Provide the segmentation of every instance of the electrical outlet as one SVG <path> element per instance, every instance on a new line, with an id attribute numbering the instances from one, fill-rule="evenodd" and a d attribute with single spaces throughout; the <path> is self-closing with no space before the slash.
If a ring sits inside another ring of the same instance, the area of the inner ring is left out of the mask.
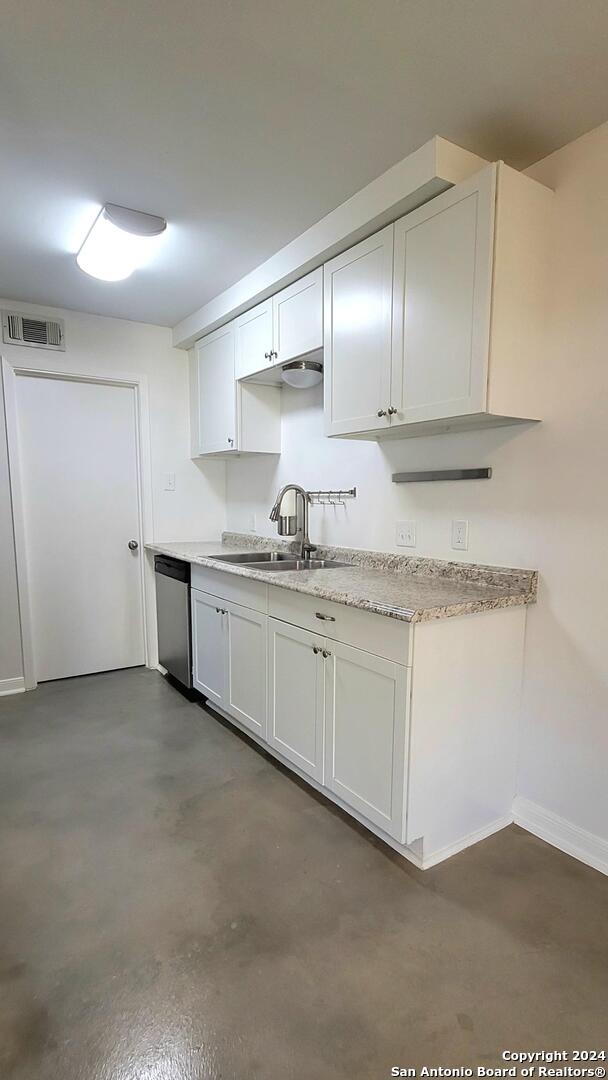
<path id="1" fill-rule="evenodd" d="M 164 489 L 167 491 L 175 491 L 175 472 L 166 472 L 165 475 L 165 480 Z"/>
<path id="2" fill-rule="evenodd" d="M 256 514 L 252 512 L 249 516 L 249 529 L 252 533 L 256 533 Z"/>
<path id="3" fill-rule="evenodd" d="M 403 521 L 396 524 L 396 542 L 397 546 L 412 547 L 416 547 L 416 521 Z"/>
<path id="4" fill-rule="evenodd" d="M 465 520 L 453 520 L 451 530 L 451 543 L 452 549 L 459 550 L 467 550 L 469 538 L 469 522 Z"/>

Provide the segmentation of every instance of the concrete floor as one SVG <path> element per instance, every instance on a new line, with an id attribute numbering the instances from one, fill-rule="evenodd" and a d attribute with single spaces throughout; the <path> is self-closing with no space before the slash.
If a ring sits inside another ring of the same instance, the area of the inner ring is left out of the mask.
<path id="1" fill-rule="evenodd" d="M 199 707 L 188 703 L 157 674 L 137 669 L 43 685 L 36 693 L 0 700 L 0 1077 L 9 1080 L 181 1080 L 185 1078 L 339 1080 L 389 1077 L 391 1066 L 498 1064 L 500 1050 L 601 1046 L 608 1030 L 608 880 L 513 826 L 426 873 L 417 871 Z"/>

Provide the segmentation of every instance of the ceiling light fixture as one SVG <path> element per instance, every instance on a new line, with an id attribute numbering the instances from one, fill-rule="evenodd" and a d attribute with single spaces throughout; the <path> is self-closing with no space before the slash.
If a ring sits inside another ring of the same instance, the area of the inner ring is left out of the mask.
<path id="1" fill-rule="evenodd" d="M 321 363 L 309 360 L 301 360 L 288 363 L 281 369 L 281 377 L 288 385 L 294 388 L 308 388 L 317 384 L 321 381 L 323 373 L 323 367 Z"/>
<path id="2" fill-rule="evenodd" d="M 77 263 L 81 270 L 92 276 L 105 281 L 119 281 L 129 277 L 135 269 L 147 262 L 155 247 L 155 241 L 166 229 L 167 224 L 164 218 L 112 204 L 106 204 L 102 208 L 90 229 L 76 257 Z"/>

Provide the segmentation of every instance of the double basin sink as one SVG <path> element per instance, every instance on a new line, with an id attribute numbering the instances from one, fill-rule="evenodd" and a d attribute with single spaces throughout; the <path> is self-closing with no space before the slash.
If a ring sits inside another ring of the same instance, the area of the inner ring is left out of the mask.
<path id="1" fill-rule="evenodd" d="M 213 556 L 214 561 L 231 564 L 240 564 L 252 569 L 268 571 L 298 571 L 339 568 L 350 565 L 336 560 L 308 558 L 298 558 L 291 553 L 272 551 L 267 552 L 254 550 L 250 552 L 219 556 Z"/>

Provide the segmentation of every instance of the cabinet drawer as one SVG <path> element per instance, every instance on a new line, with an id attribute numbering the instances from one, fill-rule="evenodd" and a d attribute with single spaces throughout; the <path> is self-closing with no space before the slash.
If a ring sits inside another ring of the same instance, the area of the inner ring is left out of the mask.
<path id="1" fill-rule="evenodd" d="M 224 599 L 261 612 L 267 613 L 267 593 L 268 587 L 265 583 L 197 565 L 192 563 L 191 572 L 191 582 L 192 588 L 215 595 Z"/>
<path id="2" fill-rule="evenodd" d="M 270 616 L 388 659 L 405 666 L 409 666 L 409 624 L 370 612 L 269 585 L 268 608 Z"/>

